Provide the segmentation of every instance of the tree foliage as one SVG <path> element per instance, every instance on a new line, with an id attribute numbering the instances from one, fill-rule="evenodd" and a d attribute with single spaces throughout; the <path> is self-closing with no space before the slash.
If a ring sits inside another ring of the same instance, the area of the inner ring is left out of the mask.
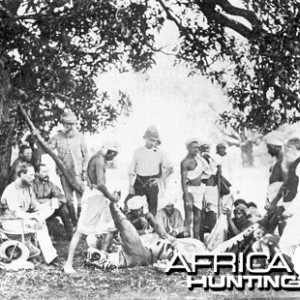
<path id="1" fill-rule="evenodd" d="M 130 103 L 127 95 L 121 92 L 118 100 L 111 99 L 105 90 L 101 93 L 98 89 L 94 81 L 97 75 L 113 68 L 123 72 L 131 66 L 134 70 L 146 69 L 154 54 L 151 48 L 153 37 L 144 33 L 149 28 L 136 4 L 120 13 L 112 1 L 93 1 L 89 0 L 71 1 L 60 0 L 56 1 L 27 0 L 9 1 L 1 1 L 0 8 L 1 25 L 0 30 L 1 44 L 0 51 L 0 58 L 1 66 L 6 70 L 10 85 L 9 97 L 14 103 L 11 107 L 10 113 L 14 114 L 17 103 L 21 102 L 27 109 L 35 125 L 44 133 L 51 130 L 57 123 L 64 108 L 71 108 L 80 119 L 82 129 L 93 132 L 101 125 L 105 125 L 114 121 L 121 112 L 129 107 Z M 130 23 L 130 39 L 124 30 L 122 19 L 127 21 L 126 31 Z M 21 118 L 16 118 L 18 126 L 22 128 Z"/>
<path id="2" fill-rule="evenodd" d="M 233 111 L 222 114 L 224 122 L 239 127 L 255 128 L 265 132 L 269 131 L 286 122 L 295 122 L 299 120 L 300 106 L 299 101 L 300 89 L 300 78 L 299 74 L 300 60 L 300 1 L 270 0 L 271 1 L 256 0 L 248 1 L 244 0 L 238 1 L 239 7 L 226 0 L 163 1 L 158 0 L 165 13 L 165 17 L 173 22 L 178 27 L 180 34 L 180 45 L 176 53 L 178 61 L 185 63 L 192 69 L 192 73 L 199 71 L 221 85 L 226 90 L 232 105 Z"/>

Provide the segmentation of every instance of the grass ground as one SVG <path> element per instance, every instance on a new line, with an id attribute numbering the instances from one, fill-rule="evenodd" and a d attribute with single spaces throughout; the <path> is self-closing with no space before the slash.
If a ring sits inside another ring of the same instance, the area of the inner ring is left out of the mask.
<path id="1" fill-rule="evenodd" d="M 186 280 L 186 275 L 182 273 L 178 273 L 170 275 L 158 272 L 152 267 L 139 267 L 128 269 L 109 271 L 103 271 L 85 266 L 84 261 L 86 247 L 84 241 L 81 242 L 77 256 L 75 258 L 75 267 L 79 273 L 75 276 L 70 276 L 63 273 L 62 269 L 68 250 L 68 242 L 60 241 L 54 244 L 58 251 L 59 257 L 58 266 L 48 266 L 43 263 L 36 262 L 35 269 L 29 271 L 9 272 L 1 271 L 0 276 L 0 300 L 23 300 L 81 299 L 102 299 L 159 299 L 163 300 L 168 299 L 185 299 L 189 300 L 194 299 L 281 299 L 300 299 L 300 292 L 264 291 L 251 291 L 247 290 L 243 291 L 206 291 L 198 287 L 192 291 L 187 289 Z"/>

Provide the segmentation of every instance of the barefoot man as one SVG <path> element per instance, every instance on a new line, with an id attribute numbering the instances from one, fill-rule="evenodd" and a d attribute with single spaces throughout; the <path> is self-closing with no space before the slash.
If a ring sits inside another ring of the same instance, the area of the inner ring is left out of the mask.
<path id="1" fill-rule="evenodd" d="M 109 209 L 109 202 L 112 201 L 114 202 L 118 200 L 106 189 L 106 165 L 108 161 L 112 161 L 118 153 L 118 145 L 114 142 L 108 142 L 89 160 L 87 173 L 91 188 L 87 187 L 83 195 L 82 206 L 82 211 L 78 222 L 78 226 L 70 244 L 68 258 L 64 268 L 64 272 L 71 274 L 76 272 L 73 267 L 73 261 L 76 249 L 82 235 L 96 234 L 100 226 L 103 232 L 103 225 L 108 229 L 108 233 L 104 242 L 103 250 L 107 250 L 112 237 L 110 229 L 115 226 L 110 214 L 106 214 Z M 108 220 L 104 220 L 102 216 L 109 216 Z"/>
<path id="2" fill-rule="evenodd" d="M 200 229 L 201 223 L 201 214 L 203 198 L 206 186 L 201 182 L 202 174 L 209 171 L 209 167 L 206 161 L 198 155 L 199 153 L 199 141 L 195 138 L 187 140 L 186 145 L 188 152 L 187 156 L 185 158 L 181 163 L 181 183 L 182 187 L 184 204 L 185 208 L 185 223 L 187 230 L 190 234 L 190 236 L 203 241 L 204 235 L 203 237 L 204 232 Z"/>

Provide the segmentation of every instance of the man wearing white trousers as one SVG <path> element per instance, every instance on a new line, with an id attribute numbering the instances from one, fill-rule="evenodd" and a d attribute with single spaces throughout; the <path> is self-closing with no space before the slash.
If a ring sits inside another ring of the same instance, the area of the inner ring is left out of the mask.
<path id="1" fill-rule="evenodd" d="M 32 187 L 32 183 L 35 175 L 34 168 L 31 166 L 22 165 L 17 172 L 17 179 L 6 187 L 1 198 L 1 204 L 5 211 L 3 216 L 2 227 L 7 233 L 14 234 L 30 233 L 35 232 L 39 246 L 43 255 L 45 262 L 49 265 L 57 256 L 56 249 L 53 247 L 44 218 L 39 212 L 39 204 L 36 200 Z"/>

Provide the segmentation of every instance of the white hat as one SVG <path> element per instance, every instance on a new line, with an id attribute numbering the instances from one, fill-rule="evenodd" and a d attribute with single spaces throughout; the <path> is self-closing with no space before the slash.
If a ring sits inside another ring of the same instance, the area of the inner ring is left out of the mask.
<path id="1" fill-rule="evenodd" d="M 117 152 L 119 152 L 119 145 L 116 141 L 112 140 L 108 140 L 103 143 L 102 149 L 106 152 L 109 150 Z"/>
<path id="2" fill-rule="evenodd" d="M 138 196 L 138 195 L 133 197 L 129 200 L 128 201 L 127 205 L 129 210 L 137 210 L 143 207 L 145 204 L 146 199 L 145 196 Z"/>
<path id="3" fill-rule="evenodd" d="M 61 122 L 64 123 L 76 124 L 77 120 L 76 116 L 72 111 L 68 110 L 69 111 L 66 111 L 62 114 L 61 118 Z"/>
<path id="4" fill-rule="evenodd" d="M 190 138 L 185 142 L 186 147 L 187 147 L 192 143 L 196 142 L 200 144 L 200 142 L 198 138 L 194 137 Z"/>
<path id="5" fill-rule="evenodd" d="M 29 257 L 29 251 L 27 247 L 22 243 L 18 241 L 14 240 L 8 240 L 1 244 L 0 249 L 0 256 L 6 258 L 6 259 L 10 259 L 15 262 L 17 262 L 26 261 Z"/>
<path id="6" fill-rule="evenodd" d="M 283 146 L 283 142 L 274 134 L 272 135 L 266 136 L 265 139 L 265 143 L 268 144 L 276 146 Z"/>

